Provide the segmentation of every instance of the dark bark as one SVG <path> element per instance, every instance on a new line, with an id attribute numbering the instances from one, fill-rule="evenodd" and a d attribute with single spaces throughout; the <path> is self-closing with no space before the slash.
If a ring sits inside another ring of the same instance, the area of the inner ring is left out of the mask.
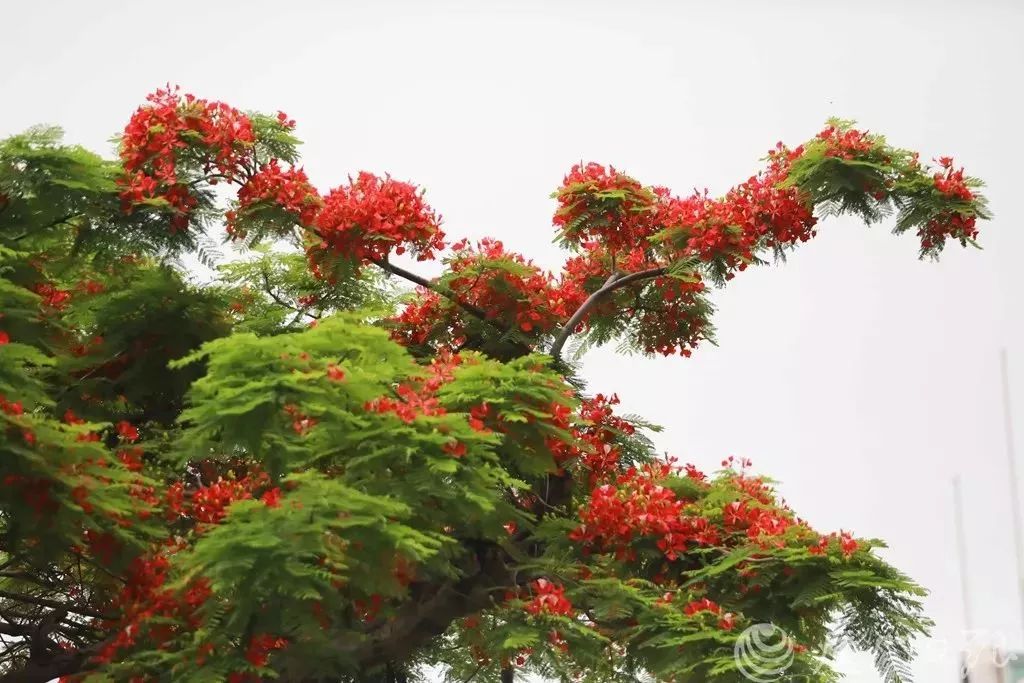
<path id="1" fill-rule="evenodd" d="M 32 655 L 24 666 L 16 670 L 0 675 L 0 683 L 45 683 L 64 676 L 85 672 L 90 659 L 96 655 L 105 643 L 97 643 L 90 647 L 76 652 L 66 652 L 47 639 L 47 644 L 37 646 L 34 641 L 32 649 L 40 648 L 41 656 Z"/>
<path id="2" fill-rule="evenodd" d="M 370 629 L 362 642 L 342 644 L 341 649 L 351 656 L 363 667 L 378 665 L 382 662 L 403 662 L 412 653 L 446 631 L 452 622 L 459 618 L 473 614 L 489 607 L 501 600 L 505 591 L 517 584 L 517 575 L 506 564 L 505 552 L 495 545 L 489 544 L 477 552 L 471 567 L 461 579 L 436 586 L 411 586 L 414 598 L 394 619 Z"/>

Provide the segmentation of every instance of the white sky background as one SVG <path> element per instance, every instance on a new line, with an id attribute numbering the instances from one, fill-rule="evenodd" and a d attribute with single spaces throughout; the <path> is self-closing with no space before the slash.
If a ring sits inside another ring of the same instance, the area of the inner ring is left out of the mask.
<path id="1" fill-rule="evenodd" d="M 1009 0 L 950 4 L 683 2 L 494 3 L 6 2 L 0 32 L 0 137 L 42 122 L 64 125 L 69 140 L 103 152 L 146 93 L 167 82 L 244 109 L 283 110 L 298 121 L 306 170 L 322 191 L 364 168 L 420 183 L 453 237 L 494 235 L 551 269 L 563 261 L 551 238 L 552 191 L 574 161 L 610 162 L 646 183 L 667 185 L 683 195 L 696 185 L 719 194 L 752 173 L 766 150 L 780 139 L 795 145 L 816 133 L 830 114 L 852 119 L 927 158 L 949 154 L 986 182 L 996 220 L 981 225 L 983 251 L 948 248 L 941 263 L 917 262 L 915 237 L 893 238 L 884 224 L 868 230 L 851 219 L 825 221 L 818 237 L 781 266 L 747 271 L 715 295 L 719 346 L 702 348 L 691 358 L 623 358 L 603 349 L 589 354 L 583 367 L 594 391 L 619 392 L 625 408 L 666 426 L 658 446 L 710 470 L 727 454 L 752 458 L 756 469 L 781 480 L 781 490 L 799 514 L 821 530 L 844 528 L 889 541 L 888 558 L 933 591 L 927 606 L 938 627 L 916 669 L 919 682 L 954 681 L 964 622 L 954 542 L 951 477 L 963 475 L 974 624 L 1021 646 L 999 388 L 998 348 L 1009 348 L 1019 439 L 1024 442 L 1024 326 L 1018 312 L 1024 276 L 1013 265 L 1022 249 L 1019 162 L 1024 9 Z M 851 681 L 878 681 L 866 657 L 842 660 Z"/>

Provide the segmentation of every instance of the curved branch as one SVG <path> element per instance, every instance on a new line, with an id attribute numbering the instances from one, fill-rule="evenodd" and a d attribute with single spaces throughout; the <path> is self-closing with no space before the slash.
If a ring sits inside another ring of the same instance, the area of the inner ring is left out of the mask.
<path id="1" fill-rule="evenodd" d="M 601 288 L 591 294 L 588 298 L 572 316 L 559 332 L 549 352 L 554 358 L 558 358 L 565 344 L 576 328 L 595 305 L 605 296 L 623 287 L 636 282 L 661 276 L 667 272 L 667 268 L 660 267 L 637 272 L 620 277 L 617 273 L 613 273 Z"/>
<path id="2" fill-rule="evenodd" d="M 437 286 L 434 282 L 425 279 L 407 270 L 382 259 L 371 259 L 371 262 L 387 272 L 394 274 L 435 293 L 447 299 L 498 332 L 504 335 L 509 334 L 512 330 L 487 315 L 486 311 L 474 305 L 459 299 L 453 292 Z M 516 340 L 512 340 L 515 346 L 524 353 L 530 353 L 529 347 Z"/>
<path id="3" fill-rule="evenodd" d="M 448 299 L 468 312 L 481 320 L 488 321 L 485 311 L 474 305 L 460 300 L 452 293 L 436 286 L 436 284 L 405 269 L 390 263 L 386 260 L 376 259 L 370 261 L 385 271 L 403 278 Z"/>

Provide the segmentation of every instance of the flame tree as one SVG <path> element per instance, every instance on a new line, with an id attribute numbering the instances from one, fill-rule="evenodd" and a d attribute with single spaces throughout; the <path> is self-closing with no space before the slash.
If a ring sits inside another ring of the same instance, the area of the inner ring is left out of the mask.
<path id="1" fill-rule="evenodd" d="M 816 530 L 781 501 L 772 483 L 735 460 L 708 474 L 655 453 L 648 436 L 655 427 L 618 413 L 615 393 L 590 393 L 564 350 L 612 342 L 639 353 L 687 356 L 713 334 L 711 294 L 747 268 L 779 259 L 816 234 L 819 217 L 847 213 L 917 234 L 921 257 L 936 257 L 949 241 L 971 245 L 986 208 L 978 184 L 946 157 L 932 165 L 838 119 L 802 146 L 772 148 L 763 169 L 718 198 L 700 193 L 682 196 L 595 163 L 573 167 L 555 193 L 554 228 L 569 256 L 560 272 L 548 272 L 493 239 L 447 245 L 440 218 L 413 184 L 365 172 L 322 194 L 299 167 L 294 122 L 284 114 L 262 115 L 164 88 L 131 115 L 113 161 L 62 143 L 58 129 L 35 129 L 0 142 L 0 681 L 409 681 L 438 670 L 453 681 L 511 680 L 521 671 L 571 681 L 745 680 L 734 646 L 749 626 L 770 622 L 786 633 L 791 675 L 832 681 L 826 644 L 836 634 L 873 653 L 887 680 L 906 680 L 913 638 L 929 628 L 919 603 L 924 591 L 875 554 L 882 542 Z M 219 265 L 214 283 L 197 285 L 181 260 L 218 261 L 213 232 L 222 226 L 242 257 Z M 400 256 L 444 262 L 442 275 L 423 279 L 395 261 Z"/>

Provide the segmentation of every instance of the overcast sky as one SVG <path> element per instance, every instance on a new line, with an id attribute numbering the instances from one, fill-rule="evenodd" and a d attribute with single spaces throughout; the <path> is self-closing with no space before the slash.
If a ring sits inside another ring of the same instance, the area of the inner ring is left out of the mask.
<path id="1" fill-rule="evenodd" d="M 306 171 L 323 191 L 363 168 L 420 183 L 453 237 L 493 235 L 552 269 L 563 259 L 551 242 L 552 191 L 573 162 L 610 163 L 643 181 L 686 193 L 695 186 L 720 193 L 749 176 L 777 139 L 795 144 L 815 134 L 829 115 L 850 118 L 927 158 L 949 154 L 986 182 L 996 219 L 980 226 L 984 251 L 948 249 L 941 263 L 917 262 L 915 237 L 893 238 L 886 225 L 866 229 L 853 220 L 831 220 L 784 266 L 747 271 L 715 295 L 719 346 L 703 348 L 691 358 L 621 358 L 606 350 L 590 353 L 583 367 L 594 391 L 618 392 L 626 409 L 666 426 L 658 446 L 710 470 L 727 454 L 752 458 L 756 469 L 781 480 L 781 491 L 798 513 L 822 531 L 843 528 L 889 541 L 888 558 L 933 591 L 927 606 L 938 627 L 916 669 L 919 682 L 954 682 L 964 617 L 954 543 L 951 478 L 963 476 L 973 622 L 1021 647 L 999 385 L 999 348 L 1008 347 L 1018 430 L 1024 440 L 1024 329 L 1019 312 L 1024 275 L 1016 265 L 1024 246 L 1019 224 L 1024 9 L 1012 2 L 897 3 L 469 2 L 284 3 L 242 2 L 5 2 L 0 50 L 0 137 L 41 122 L 61 124 L 70 140 L 103 152 L 146 93 L 167 82 L 244 109 L 283 110 L 298 121 Z M 866 658 L 843 659 L 851 681 L 878 681 Z"/>

